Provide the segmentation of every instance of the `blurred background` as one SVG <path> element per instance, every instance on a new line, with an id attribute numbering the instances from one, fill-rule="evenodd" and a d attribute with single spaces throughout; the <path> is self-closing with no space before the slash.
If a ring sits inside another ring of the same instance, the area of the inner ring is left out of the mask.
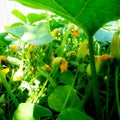
<path id="1" fill-rule="evenodd" d="M 13 13 L 11 13 L 13 9 L 17 9 L 21 11 L 22 13 L 26 15 L 27 13 L 34 12 L 40 13 L 42 11 L 34 9 L 27 7 L 24 6 L 14 1 L 6 0 L 0 0 L 0 32 L 4 32 L 4 26 L 6 26 L 10 25 L 15 22 L 20 21 L 13 15 L 11 14 Z"/>

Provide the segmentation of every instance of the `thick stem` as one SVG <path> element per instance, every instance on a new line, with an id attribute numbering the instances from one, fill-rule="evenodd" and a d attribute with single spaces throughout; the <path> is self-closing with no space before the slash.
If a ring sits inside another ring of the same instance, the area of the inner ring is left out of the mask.
<path id="1" fill-rule="evenodd" d="M 101 105 L 99 92 L 98 87 L 99 89 L 98 84 L 97 78 L 95 65 L 94 54 L 93 39 L 90 35 L 88 38 L 89 44 L 90 59 L 90 63 L 91 71 L 92 80 L 90 80 L 87 86 L 85 95 L 83 97 L 81 101 L 81 105 L 80 109 L 82 110 L 84 106 L 84 105 L 88 99 L 89 95 L 90 97 L 90 95 L 92 91 L 94 101 L 95 103 L 97 116 L 97 120 L 103 120 L 102 110 Z"/>
<path id="2" fill-rule="evenodd" d="M 94 54 L 93 40 L 92 36 L 89 36 L 89 45 L 90 59 L 91 72 L 92 80 L 91 85 L 93 96 L 94 101 L 95 103 L 97 114 L 97 119 L 99 120 L 103 120 L 102 111 L 100 99 L 99 90 L 97 78 L 95 65 Z"/>
<path id="3" fill-rule="evenodd" d="M 107 87 L 106 92 L 107 90 L 106 97 L 106 120 L 109 120 L 109 84 L 110 74 L 109 76 L 110 72 L 110 64 L 108 62 L 107 66 L 108 65 L 107 69 L 108 67 L 107 72 L 107 78 L 106 82 L 107 86 L 105 87 Z"/>
<path id="4" fill-rule="evenodd" d="M 119 74 L 119 70 L 118 66 L 116 66 L 115 77 L 115 87 L 116 91 L 115 89 L 116 93 L 116 100 L 118 111 L 118 116 L 120 120 L 120 104 L 119 99 L 120 101 L 119 96 L 119 90 L 118 86 Z"/>

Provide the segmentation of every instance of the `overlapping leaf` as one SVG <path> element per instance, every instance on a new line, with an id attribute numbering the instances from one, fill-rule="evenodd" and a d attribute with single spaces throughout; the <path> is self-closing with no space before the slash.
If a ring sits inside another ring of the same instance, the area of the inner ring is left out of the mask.
<path id="1" fill-rule="evenodd" d="M 120 18 L 120 0 L 29 0 L 15 0 L 27 6 L 28 6 L 39 9 L 46 9 L 56 13 L 66 18 L 72 22 L 80 26 L 88 33 L 92 35 L 105 23 L 109 21 L 111 21 Z"/>

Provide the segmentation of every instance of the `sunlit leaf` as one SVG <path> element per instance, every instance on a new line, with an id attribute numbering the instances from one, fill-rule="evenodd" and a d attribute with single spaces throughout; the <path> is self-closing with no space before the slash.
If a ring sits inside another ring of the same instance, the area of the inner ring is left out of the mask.
<path id="1" fill-rule="evenodd" d="M 57 120 L 93 120 L 93 119 L 84 113 L 78 110 L 69 108 L 69 109 L 64 110 L 58 117 Z"/>
<path id="2" fill-rule="evenodd" d="M 19 104 L 19 105 L 15 112 L 14 112 L 12 120 L 41 120 L 41 117 L 45 117 L 52 116 L 52 114 L 50 110 L 40 105 L 38 105 L 31 103 L 23 103 Z"/>
<path id="3" fill-rule="evenodd" d="M 44 13 L 38 14 L 34 13 L 30 13 L 26 16 L 27 18 L 30 23 L 31 24 L 35 22 L 37 22 L 41 20 L 47 19 L 47 15 Z"/>
<path id="4" fill-rule="evenodd" d="M 53 94 L 52 92 L 48 98 L 48 104 L 50 108 L 56 111 L 60 111 L 64 108 L 62 107 L 69 108 L 74 108 L 79 109 L 79 106 L 80 100 L 76 93 L 73 89 L 71 91 L 71 86 L 67 85 L 63 86 L 60 86 L 56 88 L 53 92 Z M 66 104 L 64 107 L 65 102 L 67 98 L 68 96 L 68 99 Z"/>
<path id="5" fill-rule="evenodd" d="M 24 41 L 29 43 L 32 44 L 40 45 L 47 44 L 50 42 L 52 42 L 54 38 L 52 37 L 48 26 L 47 23 L 41 22 L 43 23 L 39 23 L 41 24 L 35 26 L 31 26 L 27 27 L 27 31 L 21 39 Z"/>
<path id="6" fill-rule="evenodd" d="M 120 0 L 29 0 L 15 0 L 27 6 L 28 6 L 39 9 L 46 9 L 56 13 L 66 18 L 70 21 L 79 26 L 80 26 L 87 32 L 91 35 L 92 35 L 102 26 L 107 22 L 120 18 Z"/>
<path id="7" fill-rule="evenodd" d="M 61 20 L 59 20 L 53 19 L 49 21 L 50 26 L 51 30 L 55 30 L 53 29 L 64 27 L 66 23 L 67 25 L 68 21 L 64 20 L 59 19 Z"/>
<path id="8" fill-rule="evenodd" d="M 15 36 L 19 38 L 23 36 L 26 30 L 25 26 L 21 23 L 16 23 L 14 24 L 10 25 L 12 26 L 7 26 L 6 29 L 7 32 L 10 33 Z"/>
<path id="9" fill-rule="evenodd" d="M 27 23 L 27 19 L 26 18 L 23 14 L 24 13 L 22 13 L 18 10 L 16 9 L 12 11 L 12 14 L 16 16 L 18 18 L 25 23 Z"/>

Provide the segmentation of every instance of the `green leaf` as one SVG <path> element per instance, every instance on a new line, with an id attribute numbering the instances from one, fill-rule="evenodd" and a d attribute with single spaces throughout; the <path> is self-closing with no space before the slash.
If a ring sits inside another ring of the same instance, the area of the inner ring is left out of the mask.
<path id="1" fill-rule="evenodd" d="M 57 120 L 93 120 L 93 119 L 84 113 L 78 110 L 69 108 L 69 109 L 64 110 L 58 117 Z"/>
<path id="2" fill-rule="evenodd" d="M 41 117 L 45 117 L 52 116 L 52 114 L 50 110 L 40 105 L 35 104 L 31 103 L 23 103 L 19 104 L 19 105 L 15 112 L 14 112 L 12 120 L 40 120 Z"/>
<path id="3" fill-rule="evenodd" d="M 6 32 L 2 33 L 0 33 L 0 39 L 3 38 L 4 38 L 9 34 Z"/>
<path id="4" fill-rule="evenodd" d="M 34 24 L 32 23 L 37 22 L 41 20 L 47 19 L 47 15 L 44 13 L 38 14 L 34 13 L 30 13 L 25 17 L 27 17 L 29 22 L 31 23 L 29 24 Z"/>
<path id="5" fill-rule="evenodd" d="M 49 21 L 50 27 L 51 28 L 51 31 L 57 28 L 64 27 L 65 26 L 65 24 L 68 24 L 68 22 L 66 20 L 61 20 L 61 19 L 60 20 L 55 20 L 54 18 L 53 19 Z M 57 16 L 58 17 L 58 16 Z M 58 19 L 58 18 L 57 18 Z"/>
<path id="6" fill-rule="evenodd" d="M 15 9 L 12 11 L 12 14 L 16 16 L 18 18 L 25 23 L 27 23 L 27 19 L 26 18 L 19 10 Z"/>
<path id="7" fill-rule="evenodd" d="M 58 86 L 53 92 L 53 94 L 52 92 L 48 98 L 48 104 L 50 108 L 56 111 L 60 112 L 63 108 L 63 107 L 68 108 L 74 108 L 79 109 L 79 106 L 80 100 L 75 91 L 75 90 L 72 89 L 71 91 L 71 86 L 67 85 L 63 86 Z M 64 105 L 67 98 L 68 96 L 68 99 L 65 106 Z"/>
<path id="8" fill-rule="evenodd" d="M 27 27 L 27 31 L 21 39 L 26 42 L 30 43 L 31 44 L 41 45 L 48 44 L 48 43 L 53 41 L 54 38 L 52 37 L 50 32 L 49 27 L 47 24 L 48 23 L 41 22 L 41 23 L 35 26 L 29 26 Z"/>
<path id="9" fill-rule="evenodd" d="M 92 36 L 97 30 L 107 22 L 110 21 L 120 18 L 120 0 L 29 0 L 15 0 L 27 6 L 28 6 L 39 9 L 46 9 L 56 13 L 67 19 L 75 24 L 82 27 L 86 33 L 88 33 Z"/>
<path id="10" fill-rule="evenodd" d="M 79 65 L 78 70 L 81 74 L 82 73 L 86 71 L 85 65 L 87 64 L 82 63 L 80 64 Z"/>
<path id="11" fill-rule="evenodd" d="M 59 74 L 59 78 L 58 76 L 60 83 L 61 83 L 65 84 L 70 85 L 73 83 L 74 77 L 73 73 L 70 71 L 66 71 L 66 72 L 61 73 L 63 74 Z"/>
<path id="12" fill-rule="evenodd" d="M 11 42 L 13 40 L 9 39 L 9 40 L 5 37 L 9 34 L 6 32 L 2 33 L 0 33 L 0 46 L 8 46 Z"/>
<path id="13" fill-rule="evenodd" d="M 5 101 L 5 94 L 2 94 L 0 97 L 0 104 L 4 103 Z"/>
<path id="14" fill-rule="evenodd" d="M 6 29 L 7 32 L 10 33 L 15 36 L 19 38 L 21 38 L 24 34 L 26 30 L 25 26 L 21 23 L 15 23 L 10 26 L 7 26 Z"/>

